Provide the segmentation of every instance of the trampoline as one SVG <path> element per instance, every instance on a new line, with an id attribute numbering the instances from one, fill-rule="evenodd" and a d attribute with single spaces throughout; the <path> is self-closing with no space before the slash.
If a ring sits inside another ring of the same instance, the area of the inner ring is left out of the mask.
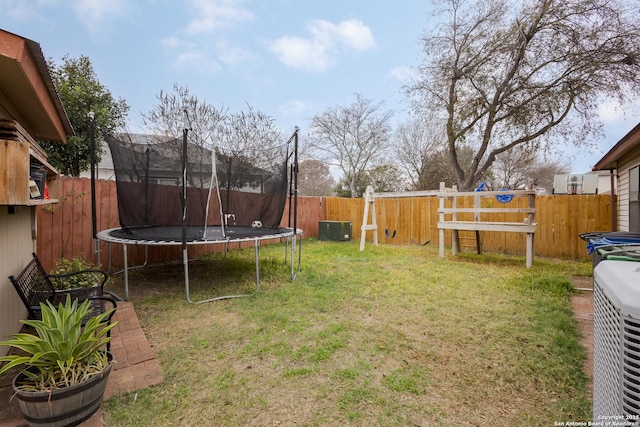
<path id="1" fill-rule="evenodd" d="M 120 227 L 95 232 L 95 239 L 108 243 L 110 269 L 112 244 L 122 244 L 125 299 L 129 297 L 129 270 L 146 265 L 149 247 L 167 245 L 182 246 L 186 300 L 191 303 L 200 303 L 222 299 L 242 297 L 248 294 L 220 296 L 193 301 L 190 296 L 188 247 L 195 245 L 226 245 L 239 242 L 252 242 L 255 250 L 256 292 L 260 288 L 259 249 L 263 241 L 286 241 L 285 262 L 291 252 L 291 279 L 295 278 L 300 269 L 302 246 L 302 230 L 297 228 L 297 177 L 298 127 L 285 144 L 261 144 L 259 149 L 247 150 L 225 150 L 184 131 L 182 139 L 160 138 L 140 140 L 130 137 L 104 135 L 111 151 L 115 172 Z M 127 247 L 131 245 L 145 247 L 145 261 L 143 265 L 128 266 Z M 288 198 L 288 216 L 283 217 Z"/>
<path id="2" fill-rule="evenodd" d="M 285 262 L 291 245 L 291 276 L 293 280 L 300 268 L 302 245 L 302 230 L 297 229 L 295 234 L 292 228 L 280 227 L 272 229 L 264 229 L 256 230 L 249 227 L 228 227 L 226 236 L 223 235 L 221 230 L 209 230 L 206 240 L 197 238 L 203 231 L 193 227 L 187 227 L 187 246 L 200 245 L 225 245 L 244 242 L 253 242 L 255 255 L 255 276 L 256 292 L 260 287 L 259 251 L 261 242 L 286 239 L 287 247 L 285 251 Z M 97 239 L 109 243 L 109 267 L 111 263 L 111 244 L 122 244 L 123 254 L 123 265 L 125 300 L 129 298 L 129 270 L 147 265 L 146 256 L 144 264 L 137 266 L 128 266 L 128 245 L 142 246 L 146 249 L 151 246 L 181 246 L 181 227 L 151 227 L 136 230 L 134 235 L 121 228 L 114 228 L 101 231 L 97 235 Z M 197 303 L 247 296 L 241 293 L 240 295 L 225 295 L 195 302 Z M 185 272 L 185 292 L 187 301 L 193 303 L 190 294 L 188 272 Z M 295 256 L 296 248 L 296 242 L 298 247 L 297 260 Z"/>

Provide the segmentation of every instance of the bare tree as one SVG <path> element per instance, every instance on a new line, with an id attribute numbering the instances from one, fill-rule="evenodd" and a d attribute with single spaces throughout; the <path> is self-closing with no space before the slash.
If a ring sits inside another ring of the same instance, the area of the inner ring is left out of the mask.
<path id="1" fill-rule="evenodd" d="M 320 158 L 328 164 L 338 167 L 348 180 L 351 197 L 357 197 L 357 181 L 376 160 L 383 155 L 388 142 L 390 130 L 389 121 L 393 114 L 389 111 L 381 111 L 382 103 L 377 104 L 356 94 L 356 101 L 349 106 L 330 108 L 320 114 L 313 117 L 310 130 L 311 141 L 310 145 Z"/>
<path id="2" fill-rule="evenodd" d="M 571 169 L 568 160 L 565 158 L 546 158 L 538 158 L 531 166 L 529 176 L 533 179 L 536 186 L 540 191 L 544 191 L 549 194 L 553 191 L 554 175 L 563 175 L 569 173 Z"/>
<path id="3" fill-rule="evenodd" d="M 497 190 L 503 188 L 516 189 L 525 188 L 530 178 L 532 179 L 531 172 L 537 158 L 536 151 L 519 146 L 499 154 L 491 167 L 487 181 L 489 190 Z"/>
<path id="4" fill-rule="evenodd" d="M 276 125 L 275 120 L 263 112 L 255 110 L 252 106 L 248 105 L 247 110 L 236 113 L 228 114 L 219 127 L 216 149 L 227 156 L 242 157 L 259 167 L 273 164 L 274 160 L 282 157 L 279 148 L 283 143 L 280 130 Z"/>
<path id="5" fill-rule="evenodd" d="M 328 196 L 333 195 L 334 191 L 335 181 L 331 175 L 330 170 L 324 163 L 316 160 L 304 160 L 299 165 L 298 179 L 299 189 L 299 194 L 303 196 Z"/>
<path id="6" fill-rule="evenodd" d="M 502 188 L 518 189 L 527 187 L 529 179 L 534 180 L 538 188 L 544 188 L 548 190 L 553 188 L 553 179 L 555 174 L 566 174 L 570 168 L 566 159 L 554 158 L 548 155 L 543 155 L 526 147 L 518 146 L 497 156 L 495 161 L 490 170 L 491 172 L 487 180 L 489 189 L 495 190 Z"/>
<path id="7" fill-rule="evenodd" d="M 189 151 L 188 160 L 191 169 L 204 171 L 211 168 L 213 151 L 217 154 L 216 168 L 220 168 L 218 176 L 223 178 L 218 182 L 221 187 L 240 189 L 248 185 L 256 186 L 263 185 L 265 180 L 275 176 L 281 176 L 287 172 L 284 162 L 286 158 L 286 148 L 283 143 L 280 132 L 272 118 L 248 105 L 247 110 L 236 113 L 229 113 L 223 109 L 218 109 L 190 93 L 188 88 L 174 85 L 172 92 L 162 92 L 157 96 L 158 102 L 149 113 L 143 115 L 143 123 L 155 140 L 155 150 L 159 149 L 159 143 L 171 139 L 181 138 L 184 130 L 188 130 Z M 166 149 L 173 150 L 173 158 L 180 158 L 182 149 L 180 144 L 169 144 Z"/>
<path id="8" fill-rule="evenodd" d="M 536 149 L 546 147 L 555 137 L 574 138 L 575 144 L 583 144 L 601 128 L 596 119 L 597 98 L 604 96 L 614 96 L 621 100 L 637 96 L 640 88 L 640 33 L 636 2 L 634 11 L 622 0 L 526 0 L 521 3 L 504 0 L 445 0 L 448 22 L 423 39 L 425 59 L 420 69 L 421 77 L 406 89 L 415 97 L 417 111 L 438 111 L 446 122 L 447 149 L 461 189 L 470 189 L 491 166 L 498 155 L 522 144 L 527 144 Z M 473 145 L 475 156 L 466 169 L 459 159 L 459 149 L 462 143 Z"/>
<path id="9" fill-rule="evenodd" d="M 451 166 L 449 153 L 444 147 L 430 153 L 424 160 L 424 169 L 421 178 L 421 190 L 439 190 L 439 182 L 445 182 L 447 186 L 458 185 L 456 174 Z M 458 156 L 462 165 L 466 168 L 470 164 L 474 154 L 473 149 L 467 145 L 462 145 L 458 150 Z M 482 181 L 482 177 L 479 181 Z"/>
<path id="10" fill-rule="evenodd" d="M 428 180 L 430 170 L 434 165 L 430 161 L 436 153 L 445 147 L 446 136 L 443 123 L 433 116 L 428 119 L 413 118 L 404 123 L 399 124 L 394 134 L 394 147 L 395 155 L 402 169 L 408 175 L 412 190 L 424 190 L 430 187 Z M 441 168 L 450 168 L 447 161 Z"/>
<path id="11" fill-rule="evenodd" d="M 406 190 L 406 182 L 400 170 L 396 165 L 390 164 L 380 164 L 368 170 L 367 174 L 368 178 L 368 185 L 372 185 L 375 191 L 380 192 L 398 192 Z"/>
<path id="12" fill-rule="evenodd" d="M 223 109 L 218 109 L 190 93 L 188 88 L 174 84 L 172 92 L 165 92 L 161 90 L 157 97 L 158 103 L 147 113 L 142 114 L 144 125 L 150 134 L 159 137 L 165 141 L 167 137 L 174 138 L 181 138 L 185 127 L 190 130 L 190 140 L 200 147 L 210 147 L 219 138 L 220 128 L 227 115 Z"/>

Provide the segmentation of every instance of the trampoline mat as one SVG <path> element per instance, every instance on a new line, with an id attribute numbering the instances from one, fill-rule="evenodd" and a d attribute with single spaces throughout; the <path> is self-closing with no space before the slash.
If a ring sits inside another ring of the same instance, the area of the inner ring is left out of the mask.
<path id="1" fill-rule="evenodd" d="M 277 237 L 281 235 L 291 234 L 292 230 L 284 227 L 267 227 L 257 228 L 236 226 L 226 227 L 224 235 L 220 226 L 206 227 L 206 236 L 204 227 L 188 226 L 186 232 L 186 240 L 189 242 L 204 241 L 208 242 L 241 240 L 265 237 Z M 108 233 L 113 237 L 129 240 L 137 241 L 182 242 L 182 226 L 155 226 L 153 227 L 135 227 L 115 229 Z"/>

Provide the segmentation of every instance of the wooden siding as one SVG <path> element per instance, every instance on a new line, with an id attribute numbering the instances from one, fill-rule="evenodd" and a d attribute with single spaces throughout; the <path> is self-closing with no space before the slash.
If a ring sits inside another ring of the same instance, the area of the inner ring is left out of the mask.
<path id="1" fill-rule="evenodd" d="M 7 206 L 0 206 L 0 252 L 2 256 L 0 264 L 0 339 L 6 339 L 11 334 L 19 331 L 20 327 L 19 319 L 26 318 L 27 312 L 16 291 L 8 278 L 9 275 L 17 275 L 31 259 L 31 254 L 34 250 L 34 242 L 32 238 L 32 221 L 35 215 L 35 208 L 24 206 L 11 207 Z M 4 355 L 9 348 L 0 348 L 0 355 Z"/>
<path id="2" fill-rule="evenodd" d="M 618 201 L 618 227 L 620 231 L 629 231 L 629 193 L 630 189 L 629 184 L 629 170 L 634 167 L 640 165 L 640 145 L 622 159 L 620 160 L 618 172 L 618 192 L 619 196 Z"/>

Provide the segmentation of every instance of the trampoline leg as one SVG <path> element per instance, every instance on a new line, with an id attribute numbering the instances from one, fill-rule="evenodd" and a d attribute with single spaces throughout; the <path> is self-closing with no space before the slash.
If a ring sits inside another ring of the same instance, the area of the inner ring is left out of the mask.
<path id="1" fill-rule="evenodd" d="M 302 233 L 300 233 L 300 239 L 298 247 L 298 265 L 297 269 L 293 275 L 292 273 L 292 280 L 294 280 L 301 269 L 301 265 L 302 243 L 303 239 L 302 237 Z M 292 272 L 293 270 L 293 266 L 295 262 L 294 260 L 295 252 L 295 244 L 293 248 L 292 246 Z M 295 242 L 297 238 L 297 236 L 298 235 L 294 234 L 293 238 Z"/>
<path id="2" fill-rule="evenodd" d="M 129 296 L 128 283 L 128 266 L 127 249 L 127 245 L 123 243 L 123 251 L 124 273 L 125 295 L 125 301 L 128 301 Z"/>
<path id="3" fill-rule="evenodd" d="M 106 271 L 110 274 L 112 274 L 112 244 L 113 243 L 109 242 L 107 244 L 108 251 L 107 260 L 107 264 Z"/>
<path id="4" fill-rule="evenodd" d="M 97 264 L 101 266 L 101 248 L 100 241 L 96 238 L 94 237 L 93 241 L 94 249 L 94 254 L 96 254 L 97 258 Z"/>
<path id="5" fill-rule="evenodd" d="M 108 244 L 108 270 L 110 274 L 112 271 L 112 244 L 110 241 Z"/>
<path id="6" fill-rule="evenodd" d="M 125 258 L 125 269 L 113 272 L 112 267 L 111 242 L 109 242 L 109 257 L 108 266 L 109 264 L 108 272 L 111 274 L 119 274 L 125 272 L 125 276 L 127 275 L 126 271 L 129 269 L 135 269 L 142 268 L 147 266 L 149 257 L 148 258 L 149 247 L 147 244 L 145 247 L 145 253 L 144 264 L 134 265 L 132 267 L 128 267 L 127 261 Z M 122 243 L 124 255 L 126 259 L 126 247 L 127 247 L 126 243 Z"/>
<path id="7" fill-rule="evenodd" d="M 186 298 L 189 303 L 195 303 L 190 299 L 189 282 L 189 276 L 188 257 L 187 250 L 186 247 L 183 251 L 183 262 L 184 272 L 185 288 Z"/>
<path id="8" fill-rule="evenodd" d="M 185 274 L 185 288 L 186 298 L 188 302 L 194 304 L 198 304 L 226 299 L 239 298 L 250 296 L 250 294 L 228 295 L 217 297 L 196 301 L 192 301 L 190 297 L 189 285 L 188 262 L 188 257 L 186 248 L 183 252 L 183 259 Z M 259 239 L 255 239 L 254 243 L 255 249 L 256 282 L 256 291 L 258 291 L 260 283 L 259 270 Z M 225 251 L 225 257 L 226 255 L 226 249 Z"/>
<path id="9" fill-rule="evenodd" d="M 259 263 L 259 240 L 255 238 L 254 242 L 255 252 L 255 259 L 256 279 L 256 291 L 259 291 L 260 284 Z"/>
<path id="10" fill-rule="evenodd" d="M 288 260 L 289 246 L 289 244 L 290 238 L 286 237 L 285 239 L 284 237 L 285 247 L 285 256 L 284 260 L 285 264 Z M 281 241 L 282 243 L 282 238 Z"/>
<path id="11" fill-rule="evenodd" d="M 295 252 L 296 240 L 297 238 L 295 232 L 294 233 L 291 237 L 291 279 L 293 280 L 295 277 Z"/>

